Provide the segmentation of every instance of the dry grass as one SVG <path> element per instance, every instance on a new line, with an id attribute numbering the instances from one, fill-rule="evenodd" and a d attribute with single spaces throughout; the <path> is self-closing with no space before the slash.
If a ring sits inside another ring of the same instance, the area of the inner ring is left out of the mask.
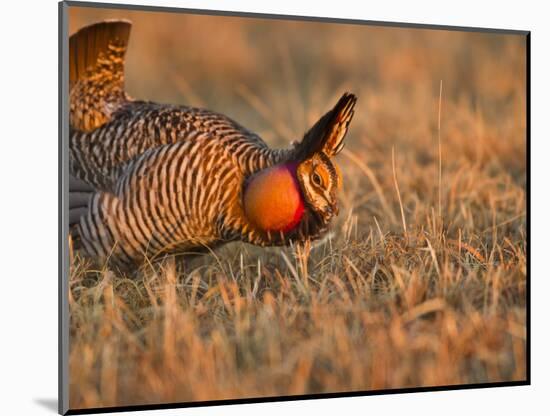
<path id="1" fill-rule="evenodd" d="M 526 379 L 526 282 L 525 47 L 520 37 L 436 31 L 344 26 L 155 14 L 148 18 L 140 13 L 73 9 L 70 30 L 104 17 L 130 17 L 135 23 L 128 60 L 128 90 L 136 97 L 206 106 L 228 114 L 259 133 L 274 147 L 295 139 L 347 89 L 359 95 L 357 111 L 340 162 L 344 177 L 340 214 L 326 239 L 300 247 L 265 249 L 234 243 L 186 264 L 169 259 L 159 265 L 145 265 L 136 280 L 105 270 L 96 270 L 77 256 L 72 266 L 70 280 L 70 408 L 204 400 L 518 380 Z"/>

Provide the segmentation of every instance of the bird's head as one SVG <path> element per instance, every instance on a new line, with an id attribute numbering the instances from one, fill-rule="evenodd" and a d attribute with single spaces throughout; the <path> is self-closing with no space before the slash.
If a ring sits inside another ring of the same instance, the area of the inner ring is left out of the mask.
<path id="1" fill-rule="evenodd" d="M 304 237 L 314 236 L 317 230 L 326 229 L 332 218 L 338 214 L 337 193 L 342 184 L 340 170 L 333 158 L 344 148 L 344 138 L 353 115 L 356 96 L 346 93 L 340 99 L 334 108 L 324 115 L 304 136 L 301 142 L 296 145 L 289 160 L 261 171 L 252 176 L 245 187 L 243 204 L 246 216 L 256 227 L 264 231 L 298 234 Z"/>
<path id="2" fill-rule="evenodd" d="M 342 181 L 340 170 L 335 161 L 330 159 L 325 153 L 321 152 L 312 156 L 299 164 L 296 170 L 296 174 L 306 206 L 323 220 L 327 223 L 338 214 L 338 208 L 337 191 L 341 187 Z"/>

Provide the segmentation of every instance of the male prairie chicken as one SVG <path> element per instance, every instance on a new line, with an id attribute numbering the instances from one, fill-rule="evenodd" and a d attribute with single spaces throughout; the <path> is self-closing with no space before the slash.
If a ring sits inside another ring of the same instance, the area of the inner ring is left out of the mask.
<path id="1" fill-rule="evenodd" d="M 261 246 L 278 245 L 319 238 L 337 212 L 336 192 L 341 182 L 339 171 L 332 158 L 343 149 L 345 135 L 353 114 L 356 97 L 348 93 L 306 133 L 300 142 L 287 149 L 271 150 L 262 139 L 227 117 L 204 109 L 162 104 L 131 99 L 124 91 L 124 58 L 132 23 L 118 20 L 101 22 L 84 28 L 70 37 L 69 47 L 70 71 L 70 222 L 72 231 L 88 255 L 123 265 L 137 264 L 146 257 L 153 259 L 165 254 L 195 252 L 231 241 L 239 240 Z"/>

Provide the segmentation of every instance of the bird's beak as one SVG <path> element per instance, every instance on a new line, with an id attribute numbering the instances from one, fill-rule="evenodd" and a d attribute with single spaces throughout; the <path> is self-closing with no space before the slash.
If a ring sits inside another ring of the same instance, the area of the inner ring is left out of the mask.
<path id="1" fill-rule="evenodd" d="M 338 201 L 334 200 L 330 202 L 329 201 L 329 206 L 327 207 L 325 211 L 325 215 L 327 218 L 328 219 L 333 216 L 337 216 L 339 211 L 337 202 Z"/>
<path id="2" fill-rule="evenodd" d="M 339 212 L 338 204 L 336 198 L 331 204 L 331 209 L 334 216 L 337 216 Z"/>

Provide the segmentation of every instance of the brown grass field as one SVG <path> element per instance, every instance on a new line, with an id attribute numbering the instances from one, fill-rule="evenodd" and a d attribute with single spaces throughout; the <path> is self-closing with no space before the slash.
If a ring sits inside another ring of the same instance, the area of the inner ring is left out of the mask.
<path id="1" fill-rule="evenodd" d="M 301 246 L 263 249 L 236 242 L 189 262 L 171 260 L 143 266 L 136 279 L 94 266 L 76 253 L 70 272 L 70 408 L 196 401 L 524 380 L 526 376 L 526 81 L 525 40 L 521 36 L 200 16 L 73 8 L 70 15 L 70 33 L 87 24 L 107 17 L 130 18 L 134 23 L 127 63 L 127 88 L 131 96 L 163 102 L 203 106 L 226 114 L 260 134 L 271 146 L 283 146 L 301 137 L 306 128 L 333 105 L 341 93 L 349 89 L 360 97 L 345 149 L 338 159 L 344 178 L 339 215 L 325 239 Z"/>

